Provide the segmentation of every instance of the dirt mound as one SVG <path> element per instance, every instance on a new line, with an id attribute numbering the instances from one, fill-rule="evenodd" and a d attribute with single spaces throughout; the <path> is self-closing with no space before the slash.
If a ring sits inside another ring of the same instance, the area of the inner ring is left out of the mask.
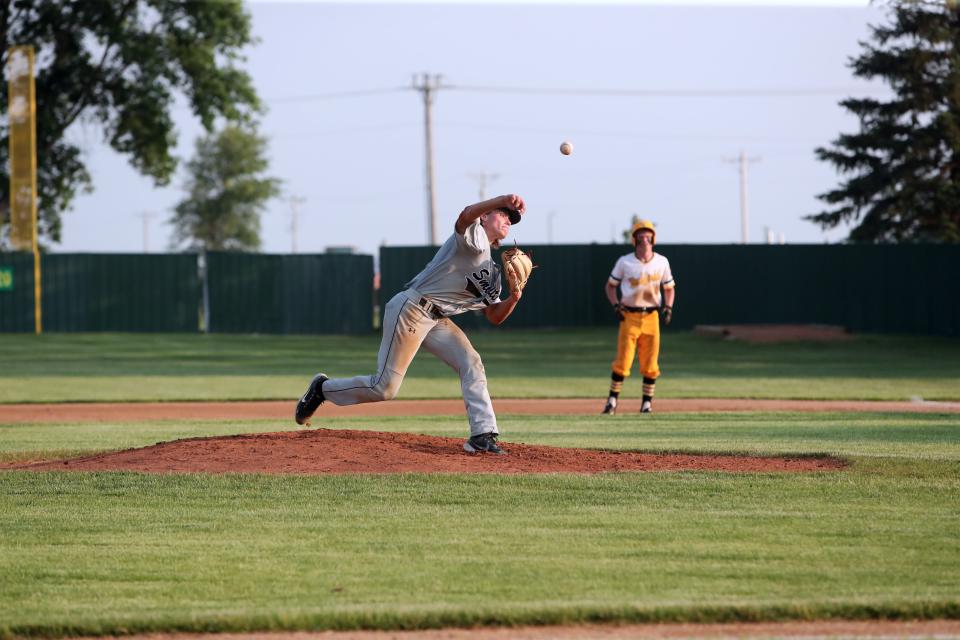
<path id="1" fill-rule="evenodd" d="M 804 472 L 841 469 L 846 465 L 843 460 L 826 457 L 766 457 L 640 453 L 552 447 L 503 442 L 507 455 L 468 454 L 462 450 L 463 439 L 414 434 L 350 430 L 316 429 L 312 430 L 176 440 L 142 448 L 61 461 L 10 465 L 9 469 L 97 471 L 133 471 L 157 473 L 257 473 L 280 474 L 418 473 L 497 473 L 508 474 L 564 472 L 588 474 L 623 471 L 663 471 L 716 470 L 728 472 Z"/>

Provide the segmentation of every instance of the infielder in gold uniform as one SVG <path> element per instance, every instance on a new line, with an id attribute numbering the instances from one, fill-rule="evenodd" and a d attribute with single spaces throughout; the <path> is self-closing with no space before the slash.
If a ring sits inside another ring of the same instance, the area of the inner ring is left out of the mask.
<path id="1" fill-rule="evenodd" d="M 643 394 L 640 413 L 651 413 L 656 380 L 660 374 L 658 363 L 660 343 L 659 320 L 665 325 L 670 324 L 675 296 L 675 283 L 667 258 L 654 252 L 656 233 L 653 222 L 641 219 L 630 229 L 635 251 L 619 258 L 605 286 L 606 295 L 620 321 L 616 357 L 612 364 L 611 386 L 603 414 L 615 415 L 624 379 L 630 375 L 635 353 L 638 358 L 643 381 Z M 621 293 L 619 300 L 617 294 L 618 286 Z"/>

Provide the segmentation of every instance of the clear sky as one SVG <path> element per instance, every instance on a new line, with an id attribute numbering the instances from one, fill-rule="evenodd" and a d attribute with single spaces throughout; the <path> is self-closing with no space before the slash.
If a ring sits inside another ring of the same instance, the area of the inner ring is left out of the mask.
<path id="1" fill-rule="evenodd" d="M 371 254 L 381 245 L 419 245 L 428 240 L 424 167 L 424 108 L 421 94 L 411 88 L 412 76 L 424 72 L 443 75 L 433 108 L 439 237 L 446 238 L 460 209 L 478 199 L 484 175 L 487 196 L 513 192 L 525 197 L 529 213 L 510 235 L 521 244 L 617 242 L 634 213 L 657 223 L 659 241 L 667 243 L 732 243 L 741 241 L 740 182 L 736 158 L 742 151 L 748 159 L 749 242 L 766 242 L 768 229 L 789 243 L 818 243 L 842 240 L 847 230 L 824 232 L 801 217 L 822 210 L 816 195 L 839 184 L 833 167 L 815 159 L 814 149 L 858 128 L 856 120 L 837 104 L 847 95 L 884 95 L 885 87 L 854 78 L 846 64 L 869 34 L 868 25 L 884 21 L 885 9 L 860 2 L 762 3 L 649 5 L 639 1 L 592 4 L 532 2 L 526 4 L 261 2 L 248 3 L 259 44 L 249 49 L 246 67 L 269 110 L 260 125 L 269 142 L 271 174 L 283 180 L 284 196 L 271 202 L 262 218 L 263 251 L 282 254 L 293 250 L 291 197 L 300 199 L 295 250 L 301 253 L 323 252 L 328 246 L 349 246 Z M 69 133 L 83 144 L 96 188 L 64 215 L 63 241 L 54 251 L 141 252 L 146 242 L 151 253 L 169 250 L 171 208 L 184 196 L 182 173 L 167 188 L 157 189 L 101 143 L 100 131 L 86 124 Z M 201 129 L 185 108 L 177 108 L 180 158 L 189 157 Z M 558 153 L 564 139 L 575 145 L 571 157 Z"/>

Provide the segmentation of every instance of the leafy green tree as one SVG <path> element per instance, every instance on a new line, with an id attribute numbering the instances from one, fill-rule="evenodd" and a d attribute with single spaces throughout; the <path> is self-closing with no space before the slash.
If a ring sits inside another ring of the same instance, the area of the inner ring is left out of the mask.
<path id="1" fill-rule="evenodd" d="M 172 152 L 177 139 L 170 112 L 177 95 L 185 96 L 194 114 L 210 132 L 217 117 L 238 122 L 249 121 L 261 107 L 249 76 L 237 66 L 243 48 L 252 43 L 251 21 L 240 0 L 193 1 L 187 0 L 0 0 L 0 59 L 5 65 L 10 45 L 32 45 L 36 53 L 36 72 L 39 235 L 49 241 L 60 242 L 62 212 L 68 210 L 78 191 L 91 191 L 94 183 L 85 165 L 81 148 L 66 135 L 70 126 L 79 122 L 98 127 L 113 150 L 127 156 L 133 167 L 159 185 L 168 184 L 178 164 Z M 9 224 L 8 131 L 5 118 L 0 118 L 0 229 Z M 0 98 L 0 116 L 7 112 L 7 101 Z"/>
<path id="2" fill-rule="evenodd" d="M 933 2 L 901 1 L 890 5 L 890 25 L 871 27 L 873 43 L 861 42 L 862 53 L 849 62 L 856 76 L 870 79 L 881 78 L 892 87 L 892 99 L 850 98 L 840 104 L 859 118 L 860 132 L 840 135 L 829 148 L 816 149 L 819 159 L 832 163 L 845 177 L 838 188 L 817 196 L 833 208 L 807 217 L 825 229 L 853 223 L 849 241 L 871 243 L 918 242 L 960 242 L 960 10 L 955 0 Z"/>
<path id="3" fill-rule="evenodd" d="M 268 200 L 280 194 L 280 181 L 263 175 L 269 165 L 266 156 L 266 140 L 253 131 L 237 126 L 229 126 L 217 133 L 197 139 L 195 156 L 187 163 L 187 197 L 175 207 L 172 220 L 175 247 L 185 245 L 195 249 L 256 251 L 260 246 L 260 215 Z"/>

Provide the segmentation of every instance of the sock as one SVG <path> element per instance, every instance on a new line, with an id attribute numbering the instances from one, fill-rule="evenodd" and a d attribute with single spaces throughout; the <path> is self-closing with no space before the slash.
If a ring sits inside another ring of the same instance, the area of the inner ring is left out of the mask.
<path id="1" fill-rule="evenodd" d="M 655 391 L 655 387 L 656 379 L 652 378 L 644 377 L 643 382 L 642 390 L 643 392 L 642 401 L 652 401 Z"/>
<path id="2" fill-rule="evenodd" d="M 609 398 L 616 400 L 618 397 L 622 389 L 624 378 L 625 377 L 615 372 L 611 374 L 611 382 L 609 394 Z"/>

